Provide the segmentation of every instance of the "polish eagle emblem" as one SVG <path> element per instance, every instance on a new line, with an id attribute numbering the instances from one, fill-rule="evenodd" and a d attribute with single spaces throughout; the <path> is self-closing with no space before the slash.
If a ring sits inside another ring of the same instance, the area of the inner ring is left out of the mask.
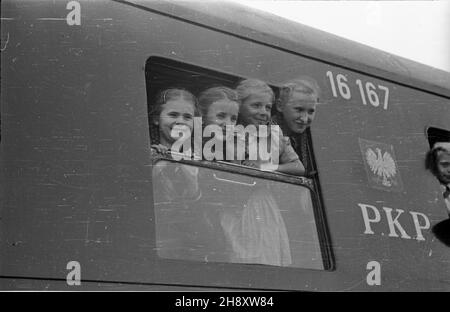
<path id="1" fill-rule="evenodd" d="M 395 162 L 392 156 L 387 152 L 382 153 L 381 149 L 377 147 L 375 151 L 371 148 L 366 149 L 366 159 L 371 171 L 382 179 L 382 184 L 388 187 L 392 186 L 391 179 L 396 175 L 397 171 Z"/>

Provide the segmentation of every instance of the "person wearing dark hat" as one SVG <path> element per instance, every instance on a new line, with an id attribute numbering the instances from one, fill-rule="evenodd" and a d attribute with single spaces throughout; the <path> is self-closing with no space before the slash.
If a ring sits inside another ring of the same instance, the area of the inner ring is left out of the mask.
<path id="1" fill-rule="evenodd" d="M 441 184 L 444 198 L 448 214 L 450 215 L 450 132 L 435 128 L 429 128 L 427 132 L 429 140 L 430 148 L 426 156 L 425 164 L 427 169 L 438 179 Z M 446 246 L 450 247 L 450 217 L 448 218 L 439 222 L 432 227 L 432 231 L 438 240 L 445 244 Z"/>
<path id="2" fill-rule="evenodd" d="M 443 191 L 443 195 L 446 205 L 448 213 L 450 217 L 450 140 L 442 141 L 437 140 L 433 142 L 432 149 L 427 153 L 426 160 L 426 168 L 438 179 L 442 186 Z"/>

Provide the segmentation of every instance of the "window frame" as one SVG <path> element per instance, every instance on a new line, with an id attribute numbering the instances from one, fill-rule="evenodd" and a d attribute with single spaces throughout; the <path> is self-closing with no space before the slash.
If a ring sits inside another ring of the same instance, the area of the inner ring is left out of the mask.
<path id="1" fill-rule="evenodd" d="M 319 270 L 324 272 L 336 270 L 328 225 L 327 225 L 316 164 L 310 130 L 308 128 L 307 137 L 310 148 L 310 155 L 307 156 L 311 162 L 313 170 L 312 174 L 308 177 L 295 176 L 278 172 L 270 172 L 231 163 L 224 161 L 214 161 L 190 159 L 175 160 L 170 157 L 154 153 L 152 153 L 152 167 L 158 161 L 163 160 L 201 167 L 258 178 L 297 185 L 308 188 L 310 192 L 313 209 L 314 218 L 323 265 L 323 269 Z M 145 67 L 145 73 L 147 96 L 147 108 L 149 113 L 155 95 L 163 88 L 158 88 L 152 87 L 151 70 L 151 66 L 159 65 L 179 71 L 189 72 L 192 74 L 219 80 L 228 81 L 222 85 L 232 88 L 239 80 L 247 78 L 235 75 L 215 69 L 207 68 L 186 62 L 182 62 L 170 58 L 153 55 L 147 59 Z M 165 262 L 169 261 L 192 263 L 192 261 L 186 260 L 177 260 L 160 258 L 155 251 L 155 256 L 161 261 Z M 310 270 L 316 271 L 317 269 L 294 267 L 275 267 L 279 269 Z M 151 120 L 152 116 L 148 115 L 150 144 L 151 144 L 152 133 Z M 279 87 L 269 83 L 268 84 L 274 91 L 275 98 L 277 98 Z M 216 263 L 212 265 L 244 265 L 237 263 Z M 213 83 L 200 88 L 202 90 L 219 85 Z M 166 87 L 182 87 L 176 83 Z M 260 266 L 262 264 L 247 264 L 245 265 Z M 276 105 L 273 105 L 272 113 L 276 110 Z M 192 92 L 191 88 L 184 87 L 184 88 Z M 152 198 L 154 198 L 153 193 L 153 182 L 152 185 Z M 192 93 L 197 96 L 197 92 Z M 152 212 L 154 216 L 154 206 Z"/>

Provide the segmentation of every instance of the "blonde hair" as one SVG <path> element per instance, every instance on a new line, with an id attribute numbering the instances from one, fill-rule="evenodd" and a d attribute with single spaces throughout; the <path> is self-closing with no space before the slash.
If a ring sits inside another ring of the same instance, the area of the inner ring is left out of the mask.
<path id="1" fill-rule="evenodd" d="M 281 86 L 278 101 L 281 105 L 285 105 L 291 98 L 293 93 L 297 92 L 314 97 L 317 103 L 319 102 L 320 96 L 320 89 L 316 81 L 312 78 L 305 76 L 303 76 L 296 79 L 289 81 Z"/>
<path id="2" fill-rule="evenodd" d="M 199 110 L 202 116 L 207 115 L 209 107 L 215 102 L 221 100 L 225 99 L 236 102 L 236 103 L 240 104 L 238 100 L 238 96 L 236 91 L 229 88 L 222 86 L 217 87 L 213 87 L 203 91 L 199 96 L 198 101 Z"/>
<path id="3" fill-rule="evenodd" d="M 274 93 L 272 89 L 271 89 L 269 85 L 262 81 L 257 79 L 245 79 L 240 82 L 236 88 L 236 93 L 237 91 L 238 98 L 241 103 L 251 95 L 254 94 L 269 93 L 272 99 L 272 103 L 274 100 Z"/>

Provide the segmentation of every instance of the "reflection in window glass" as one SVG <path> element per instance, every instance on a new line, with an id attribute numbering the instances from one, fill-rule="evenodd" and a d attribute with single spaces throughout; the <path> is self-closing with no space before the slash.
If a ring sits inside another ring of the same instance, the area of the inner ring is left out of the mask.
<path id="1" fill-rule="evenodd" d="M 160 258 L 209 262 L 247 263 L 320 269 L 324 268 L 314 216 L 310 191 L 305 187 L 298 185 L 242 175 L 203 167 L 198 167 L 160 159 L 153 168 L 153 189 L 155 205 L 157 254 Z"/>

